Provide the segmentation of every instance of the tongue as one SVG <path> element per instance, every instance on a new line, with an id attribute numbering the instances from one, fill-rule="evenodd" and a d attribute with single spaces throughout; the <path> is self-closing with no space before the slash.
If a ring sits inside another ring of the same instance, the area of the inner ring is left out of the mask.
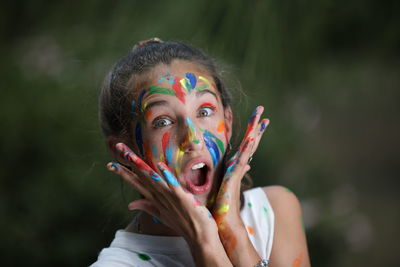
<path id="1" fill-rule="evenodd" d="M 189 171 L 186 175 L 187 175 L 187 179 L 192 183 L 197 186 L 203 185 L 205 182 L 205 176 L 203 173 L 202 169 L 192 170 Z"/>

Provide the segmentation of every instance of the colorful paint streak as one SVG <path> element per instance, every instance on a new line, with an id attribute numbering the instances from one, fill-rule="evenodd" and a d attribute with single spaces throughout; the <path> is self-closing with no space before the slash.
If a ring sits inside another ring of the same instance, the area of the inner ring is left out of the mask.
<path id="1" fill-rule="evenodd" d="M 164 94 L 174 96 L 176 96 L 176 92 L 169 88 L 167 88 L 156 86 L 152 86 L 148 89 L 148 93 L 151 94 Z"/>
<path id="2" fill-rule="evenodd" d="M 143 142 L 141 126 L 140 122 L 139 121 L 136 125 L 135 131 L 135 135 L 136 143 L 138 147 L 140 154 L 141 155 L 143 156 L 144 155 L 143 148 Z"/>
<path id="3" fill-rule="evenodd" d="M 153 157 L 154 157 L 153 152 L 148 143 L 149 142 L 145 142 L 144 145 L 144 154 L 146 161 L 150 168 L 152 168 L 154 171 L 155 169 L 154 165 L 152 161 Z"/>
<path id="4" fill-rule="evenodd" d="M 199 76 L 198 79 L 201 80 L 204 84 L 196 88 L 196 89 L 200 91 L 209 88 L 207 89 L 211 89 L 212 88 L 211 83 L 208 81 L 209 80 L 201 76 Z"/>
<path id="5" fill-rule="evenodd" d="M 229 224 L 227 223 L 226 218 L 227 213 L 230 209 L 229 202 L 230 195 L 228 193 L 228 180 L 223 180 L 216 201 L 216 207 L 213 211 L 213 215 L 218 227 L 218 231 L 222 242 L 225 249 L 228 255 L 235 249 L 237 244 L 237 240 L 235 235 Z"/>
<path id="6" fill-rule="evenodd" d="M 135 100 L 132 100 L 131 103 L 131 119 L 134 120 L 136 119 L 136 104 Z"/>
<path id="7" fill-rule="evenodd" d="M 221 120 L 218 125 L 217 128 L 217 132 L 222 132 L 224 135 L 226 143 L 228 143 L 229 142 L 227 133 L 225 125 L 225 121 L 223 120 Z"/>
<path id="8" fill-rule="evenodd" d="M 165 132 L 162 138 L 162 147 L 164 158 L 165 159 L 167 164 L 172 164 L 173 162 L 173 150 L 171 146 L 170 145 L 170 134 L 169 132 Z"/>
<path id="9" fill-rule="evenodd" d="M 248 125 L 244 136 L 247 137 L 251 131 L 252 131 L 255 125 L 254 126 L 255 120 L 256 118 L 258 113 L 259 107 L 256 107 L 253 111 L 248 120 Z"/>
<path id="10" fill-rule="evenodd" d="M 177 77 L 175 77 L 174 82 L 173 86 L 172 84 L 172 89 L 175 91 L 176 95 L 181 102 L 184 103 L 185 103 L 185 93 L 182 89 L 182 84 L 181 86 L 180 79 Z"/>
<path id="11" fill-rule="evenodd" d="M 180 185 L 176 178 L 169 169 L 164 163 L 160 162 L 161 163 L 158 163 L 159 168 L 163 174 L 166 179 L 167 179 L 168 183 L 174 186 L 180 186 Z"/>
<path id="12" fill-rule="evenodd" d="M 156 181 L 160 181 L 161 179 L 161 177 L 147 164 L 140 158 L 134 154 L 131 150 L 124 145 L 126 147 L 126 151 L 128 152 L 124 152 L 124 158 L 134 163 L 139 169 L 140 170 L 148 174 L 152 179 Z"/>
<path id="13" fill-rule="evenodd" d="M 223 142 L 219 139 L 213 134 L 207 130 L 204 130 L 203 137 L 204 141 L 213 161 L 213 166 L 215 167 L 218 162 L 220 161 L 221 155 L 224 155 L 225 151 Z"/>
<path id="14" fill-rule="evenodd" d="M 194 124 L 189 117 L 186 117 L 185 119 L 187 124 L 188 130 L 188 141 L 190 142 L 194 142 L 195 144 L 199 144 L 200 142 L 200 140 L 196 139 L 196 129 Z"/>

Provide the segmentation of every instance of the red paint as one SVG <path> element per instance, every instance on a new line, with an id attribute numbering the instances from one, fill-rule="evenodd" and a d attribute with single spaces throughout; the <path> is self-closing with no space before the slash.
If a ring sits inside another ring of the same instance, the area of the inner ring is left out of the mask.
<path id="1" fill-rule="evenodd" d="M 148 109 L 147 111 L 146 109 L 145 117 L 148 121 L 152 115 L 152 113 L 150 109 Z"/>
<path id="2" fill-rule="evenodd" d="M 163 135 L 162 140 L 162 148 L 164 156 L 164 160 L 166 160 L 166 149 L 169 143 L 170 137 L 170 136 L 169 132 L 167 132 Z"/>
<path id="3" fill-rule="evenodd" d="M 172 87 L 172 88 L 175 92 L 179 100 L 183 103 L 185 103 L 185 94 L 180 83 L 180 79 L 177 77 L 175 77 L 173 86 Z"/>
<path id="4" fill-rule="evenodd" d="M 129 153 L 129 151 L 126 156 L 126 160 L 127 159 L 135 164 L 136 164 L 139 169 L 144 171 L 150 174 L 155 171 L 149 167 L 143 160 L 138 157 L 133 153 Z"/>
<path id="5" fill-rule="evenodd" d="M 148 143 L 146 141 L 144 144 L 144 154 L 147 161 L 147 163 L 151 169 L 152 168 L 154 171 L 155 169 L 154 165 L 152 161 L 153 155 Z"/>
<path id="6" fill-rule="evenodd" d="M 201 108 L 206 107 L 210 107 L 216 111 L 216 109 L 217 109 L 215 105 L 209 102 L 206 102 L 200 105 Z"/>

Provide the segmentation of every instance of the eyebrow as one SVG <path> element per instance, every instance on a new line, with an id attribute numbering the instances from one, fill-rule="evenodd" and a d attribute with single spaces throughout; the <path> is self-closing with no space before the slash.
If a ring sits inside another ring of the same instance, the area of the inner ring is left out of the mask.
<path id="1" fill-rule="evenodd" d="M 196 96 L 199 97 L 207 93 L 210 93 L 211 94 L 218 100 L 217 94 L 212 91 L 208 89 L 204 89 L 200 91 L 198 91 L 196 92 Z"/>
<path id="2" fill-rule="evenodd" d="M 167 106 L 168 104 L 168 102 L 164 100 L 159 100 L 161 101 L 156 101 L 151 103 L 147 105 L 146 106 L 144 110 L 143 109 L 144 113 L 149 109 L 155 106 Z"/>

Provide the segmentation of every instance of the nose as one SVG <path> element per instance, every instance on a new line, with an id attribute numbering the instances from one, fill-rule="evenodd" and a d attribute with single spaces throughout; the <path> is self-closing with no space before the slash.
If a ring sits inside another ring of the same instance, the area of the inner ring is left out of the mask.
<path id="1" fill-rule="evenodd" d="M 188 117 L 186 117 L 185 120 L 183 130 L 184 135 L 182 145 L 181 144 L 183 152 L 188 152 L 192 151 L 201 150 L 203 146 L 203 142 L 197 130 L 195 125 L 192 120 Z"/>

